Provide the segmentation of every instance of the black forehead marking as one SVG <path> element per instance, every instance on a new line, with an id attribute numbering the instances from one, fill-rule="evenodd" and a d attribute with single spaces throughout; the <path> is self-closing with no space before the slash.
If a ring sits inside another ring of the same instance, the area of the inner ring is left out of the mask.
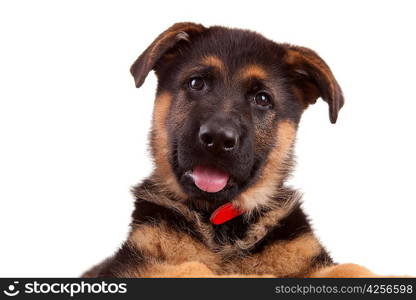
<path id="1" fill-rule="evenodd" d="M 232 73 L 245 66 L 251 64 L 257 64 L 263 66 L 269 66 L 275 62 L 278 62 L 284 51 L 278 44 L 271 41 L 256 33 L 250 31 L 237 29 L 230 29 L 222 27 L 211 27 L 205 32 L 195 38 L 184 57 L 192 59 L 197 59 L 208 56 L 215 56 L 222 60 L 230 73 Z"/>

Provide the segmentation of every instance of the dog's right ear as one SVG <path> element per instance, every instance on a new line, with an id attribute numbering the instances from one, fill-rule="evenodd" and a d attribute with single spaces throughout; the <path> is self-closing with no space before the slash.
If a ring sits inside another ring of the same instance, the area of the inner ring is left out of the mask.
<path id="1" fill-rule="evenodd" d="M 187 22 L 176 23 L 158 36 L 153 42 L 137 59 L 130 68 L 130 71 L 134 78 L 137 89 L 142 85 L 149 72 L 155 67 L 158 62 L 167 52 L 175 47 L 180 41 L 190 42 L 194 36 L 206 30 L 206 29 L 203 25 Z"/>

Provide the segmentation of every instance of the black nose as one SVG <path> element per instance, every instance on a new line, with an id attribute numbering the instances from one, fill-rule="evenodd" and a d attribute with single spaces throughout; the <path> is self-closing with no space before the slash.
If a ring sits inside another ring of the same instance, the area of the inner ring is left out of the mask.
<path id="1" fill-rule="evenodd" d="M 199 130 L 199 139 L 201 143 L 207 150 L 212 151 L 230 151 L 236 149 L 238 145 L 238 134 L 236 129 L 229 125 L 223 124 L 220 122 L 211 121 L 202 125 Z"/>

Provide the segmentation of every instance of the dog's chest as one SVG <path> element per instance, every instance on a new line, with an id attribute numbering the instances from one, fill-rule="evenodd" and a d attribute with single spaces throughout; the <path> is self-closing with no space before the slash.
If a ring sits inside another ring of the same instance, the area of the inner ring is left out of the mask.
<path id="1" fill-rule="evenodd" d="M 204 242 L 197 239 L 187 232 L 177 230 L 164 224 L 154 225 L 147 224 L 137 227 L 130 236 L 130 242 L 146 256 L 162 260 L 168 265 L 176 265 L 192 261 L 202 262 L 216 274 L 273 274 L 280 277 L 296 275 L 306 270 L 312 258 L 318 254 L 321 248 L 317 240 L 312 234 L 308 233 L 291 240 L 274 241 L 263 247 L 257 249 L 253 241 L 256 237 L 249 238 L 240 232 L 235 232 L 230 228 L 217 228 L 217 232 L 213 236 L 208 233 Z M 223 235 L 230 230 L 234 234 L 227 237 Z"/>

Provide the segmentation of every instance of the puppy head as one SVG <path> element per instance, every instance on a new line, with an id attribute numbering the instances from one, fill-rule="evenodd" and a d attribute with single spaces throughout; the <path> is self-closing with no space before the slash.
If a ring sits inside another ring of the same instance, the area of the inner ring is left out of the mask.
<path id="1" fill-rule="evenodd" d="M 130 69 L 138 88 L 142 85 L 148 73 L 154 69 L 158 78 L 158 88 L 155 103 L 151 144 L 156 166 L 155 174 L 170 191 L 181 198 L 191 201 L 204 203 L 206 207 L 217 206 L 224 202 L 233 201 L 243 209 L 250 210 L 268 201 L 282 184 L 290 165 L 292 148 L 298 122 L 304 109 L 320 97 L 328 103 L 331 123 L 335 123 L 339 111 L 343 104 L 342 92 L 329 67 L 316 53 L 307 48 L 275 43 L 254 32 L 220 27 L 205 28 L 201 25 L 192 23 L 177 23 L 161 34 L 139 57 Z"/>

